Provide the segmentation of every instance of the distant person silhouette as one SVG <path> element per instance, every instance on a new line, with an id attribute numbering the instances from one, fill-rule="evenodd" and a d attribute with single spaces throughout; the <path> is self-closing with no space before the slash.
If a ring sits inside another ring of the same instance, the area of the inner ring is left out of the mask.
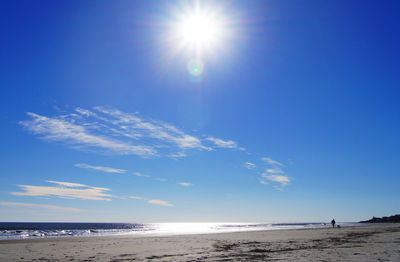
<path id="1" fill-rule="evenodd" d="M 335 220 L 336 219 L 332 219 L 331 223 L 333 228 L 334 228 L 336 223 Z"/>

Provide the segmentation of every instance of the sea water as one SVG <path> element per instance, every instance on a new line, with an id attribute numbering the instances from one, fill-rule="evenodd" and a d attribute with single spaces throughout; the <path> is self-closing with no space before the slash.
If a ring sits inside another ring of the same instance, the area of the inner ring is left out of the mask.
<path id="1" fill-rule="evenodd" d="M 331 227 L 331 223 L 316 222 L 318 223 L 22 223 L 0 222 L 0 240 L 28 239 L 43 238 L 68 237 L 85 237 L 100 236 L 121 235 L 144 236 L 163 236 L 174 235 L 197 234 L 224 233 L 250 231 L 279 230 L 290 229 L 324 228 Z M 361 226 L 362 224 L 350 222 L 339 223 L 342 227 L 349 226 Z"/>

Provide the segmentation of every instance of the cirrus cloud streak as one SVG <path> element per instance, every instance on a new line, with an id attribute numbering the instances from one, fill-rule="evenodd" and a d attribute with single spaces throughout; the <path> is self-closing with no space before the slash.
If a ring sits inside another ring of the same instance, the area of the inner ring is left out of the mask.
<path id="1" fill-rule="evenodd" d="M 92 169 L 97 171 L 101 171 L 109 173 L 116 173 L 121 174 L 127 172 L 127 170 L 114 168 L 110 167 L 98 166 L 87 165 L 89 164 L 77 163 L 79 164 L 75 164 L 75 167 L 81 168 Z"/>
<path id="2" fill-rule="evenodd" d="M 65 182 L 53 181 L 47 181 L 45 182 L 52 183 L 59 186 L 44 186 L 22 185 L 17 185 L 23 192 L 11 192 L 12 195 L 23 196 L 49 197 L 54 197 L 72 199 L 92 200 L 96 200 L 111 201 L 112 195 L 105 193 L 111 189 L 99 187 L 94 187 L 81 184 Z"/>
<path id="3" fill-rule="evenodd" d="M 72 148 L 103 153 L 108 153 L 122 155 L 136 155 L 144 158 L 159 157 L 163 157 L 178 158 L 186 156 L 188 150 L 212 151 L 215 147 L 231 149 L 243 149 L 238 147 L 237 143 L 233 141 L 210 137 L 203 139 L 187 133 L 180 129 L 170 124 L 157 120 L 150 119 L 142 117 L 137 113 L 125 113 L 115 108 L 98 106 L 90 110 L 81 108 L 77 108 L 72 112 L 50 117 L 31 112 L 26 113 L 30 119 L 18 122 L 23 126 L 41 139 L 52 142 L 57 142 L 65 144 Z M 126 170 L 120 169 L 116 169 L 98 166 L 92 166 L 85 164 L 76 164 L 82 168 L 90 168 L 106 172 L 117 173 L 122 173 Z"/>
<path id="4" fill-rule="evenodd" d="M 171 203 L 167 201 L 156 199 L 148 199 L 144 197 L 138 196 L 129 196 L 128 198 L 134 199 L 137 200 L 143 200 L 150 204 L 155 205 L 157 205 L 169 207 L 173 207 L 174 205 Z"/>

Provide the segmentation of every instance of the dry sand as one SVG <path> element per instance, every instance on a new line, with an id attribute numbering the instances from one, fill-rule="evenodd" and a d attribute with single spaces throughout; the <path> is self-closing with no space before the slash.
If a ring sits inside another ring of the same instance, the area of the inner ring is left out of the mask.
<path id="1" fill-rule="evenodd" d="M 312 229 L 248 232 L 200 235 L 186 235 L 180 236 L 156 237 L 109 236 L 105 237 L 70 238 L 26 240 L 0 241 L 0 261 L 274 261 L 278 260 L 283 261 L 400 261 L 400 225 L 383 225 L 328 229 Z"/>

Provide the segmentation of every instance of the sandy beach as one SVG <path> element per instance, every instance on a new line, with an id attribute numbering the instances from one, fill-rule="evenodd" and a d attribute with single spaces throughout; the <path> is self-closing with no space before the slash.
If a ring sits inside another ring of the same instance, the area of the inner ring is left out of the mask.
<path id="1" fill-rule="evenodd" d="M 22 240 L 0 241 L 0 261 L 156 261 L 273 261 L 277 260 L 286 261 L 400 261 L 400 225 L 392 224 L 341 228 L 263 231 L 249 232 L 158 237 L 107 236 L 103 237 L 69 238 Z"/>

